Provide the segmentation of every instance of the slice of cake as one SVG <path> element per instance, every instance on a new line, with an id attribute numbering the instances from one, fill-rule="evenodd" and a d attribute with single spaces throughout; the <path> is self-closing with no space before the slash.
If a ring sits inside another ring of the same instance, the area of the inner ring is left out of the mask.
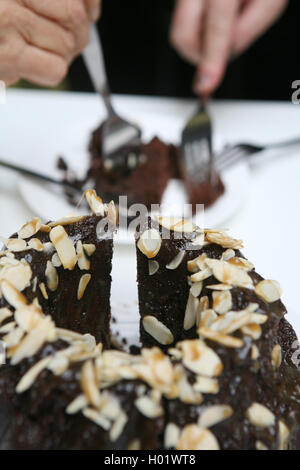
<path id="1" fill-rule="evenodd" d="M 0 278 L 9 279 L 13 286 L 17 287 L 28 300 L 41 306 L 44 312 L 52 317 L 58 327 L 65 328 L 83 333 L 89 333 L 93 335 L 107 347 L 109 343 L 111 268 L 113 244 L 113 232 L 116 228 L 117 214 L 112 203 L 108 206 L 104 205 L 101 199 L 97 197 L 94 191 L 88 191 L 86 196 L 94 215 L 83 217 L 68 217 L 58 221 L 42 224 L 41 219 L 35 219 L 23 226 L 15 235 L 4 241 L 5 248 L 0 259 L 1 269 Z M 0 307 L 6 307 L 6 301 L 4 297 L 0 301 Z M 108 232 L 101 231 L 101 223 L 105 229 L 106 221 Z"/>

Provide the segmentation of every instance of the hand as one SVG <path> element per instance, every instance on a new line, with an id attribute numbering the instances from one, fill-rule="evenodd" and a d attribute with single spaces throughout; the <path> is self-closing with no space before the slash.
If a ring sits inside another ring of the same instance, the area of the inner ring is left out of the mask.
<path id="1" fill-rule="evenodd" d="M 85 48 L 89 40 L 90 23 L 96 21 L 100 13 L 101 0 L 0 0 L 0 79 L 7 84 L 11 84 L 22 78 L 43 86 L 56 86 L 66 75 L 71 61 Z"/>
<path id="2" fill-rule="evenodd" d="M 246 49 L 275 22 L 287 5 L 288 0 L 178 0 L 171 29 L 171 41 L 180 54 L 186 59 L 198 67 L 194 85 L 195 92 L 202 95 L 210 95 L 220 84 L 224 75 L 228 61 L 231 57 L 241 53 Z"/>

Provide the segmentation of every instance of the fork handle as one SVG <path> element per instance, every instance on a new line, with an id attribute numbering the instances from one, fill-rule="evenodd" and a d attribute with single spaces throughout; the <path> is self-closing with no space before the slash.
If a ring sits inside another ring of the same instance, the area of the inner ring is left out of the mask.
<path id="1" fill-rule="evenodd" d="M 23 175 L 33 177 L 40 180 L 57 185 L 72 188 L 70 189 L 76 190 L 82 192 L 79 188 L 74 185 L 73 184 L 66 181 L 62 181 L 40 173 L 38 173 L 34 171 L 8 162 L 1 159 L 0 160 L 0 167 L 3 167 L 10 170 L 14 171 Z"/>
<path id="2" fill-rule="evenodd" d="M 92 24 L 90 30 L 90 42 L 83 52 L 83 57 L 92 82 L 95 90 L 100 94 L 104 101 L 109 116 L 116 115 L 112 104 L 110 90 L 106 70 L 104 59 L 103 50 L 100 38 L 97 30 L 96 25 Z"/>
<path id="3" fill-rule="evenodd" d="M 273 143 L 266 146 L 266 149 L 271 149 L 276 148 L 287 147 L 295 145 L 300 144 L 300 137 L 295 138 L 291 139 L 290 139 L 279 142 Z"/>

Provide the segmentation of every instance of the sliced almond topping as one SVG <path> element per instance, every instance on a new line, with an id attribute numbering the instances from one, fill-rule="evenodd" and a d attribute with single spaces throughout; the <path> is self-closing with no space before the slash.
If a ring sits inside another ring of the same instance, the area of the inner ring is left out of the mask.
<path id="1" fill-rule="evenodd" d="M 262 332 L 261 326 L 255 323 L 251 323 L 251 324 L 246 325 L 241 328 L 241 332 L 246 336 L 248 336 L 252 339 L 254 340 L 258 340 L 261 336 Z"/>
<path id="2" fill-rule="evenodd" d="M 178 232 L 183 233 L 192 233 L 196 231 L 197 227 L 192 221 L 186 220 L 180 218 L 163 216 L 164 217 L 156 217 L 159 224 L 166 229 L 170 231 Z"/>
<path id="3" fill-rule="evenodd" d="M 170 270 L 175 270 L 180 266 L 183 261 L 184 257 L 185 257 L 186 253 L 185 251 L 180 251 L 170 263 L 166 265 L 166 268 Z"/>
<path id="4" fill-rule="evenodd" d="M 47 290 L 45 285 L 44 283 L 40 283 L 39 286 L 41 292 L 45 300 L 48 300 L 49 297 L 48 296 Z"/>
<path id="5" fill-rule="evenodd" d="M 84 393 L 90 404 L 91 404 L 97 408 L 101 402 L 101 397 L 99 389 L 97 385 L 96 373 L 92 361 L 88 359 L 84 364 L 81 371 L 81 386 Z"/>
<path id="6" fill-rule="evenodd" d="M 24 295 L 13 285 L 8 281 L 6 280 L 1 280 L 0 283 L 1 290 L 4 297 L 9 304 L 10 305 L 16 309 L 22 307 L 26 305 L 27 301 Z"/>
<path id="7" fill-rule="evenodd" d="M 21 252 L 26 250 L 27 246 L 27 244 L 25 240 L 20 239 L 16 238 L 11 238 L 13 239 L 9 239 L 6 241 L 6 245 L 7 249 L 13 252 Z"/>
<path id="8" fill-rule="evenodd" d="M 228 284 L 215 284 L 213 285 L 209 285 L 205 287 L 208 289 L 218 291 L 227 291 L 232 289 L 232 286 Z"/>
<path id="9" fill-rule="evenodd" d="M 84 396 L 86 395 L 81 394 L 72 401 L 68 406 L 66 410 L 66 413 L 72 415 L 70 414 L 75 414 L 87 407 L 88 403 L 87 398 Z"/>
<path id="10" fill-rule="evenodd" d="M 251 424 L 258 427 L 264 428 L 273 426 L 275 423 L 275 417 L 273 413 L 266 407 L 265 406 L 258 403 L 253 403 L 248 409 L 246 413 L 247 417 Z"/>
<path id="11" fill-rule="evenodd" d="M 50 235 L 50 239 L 55 247 L 58 255 L 65 269 L 72 270 L 74 269 L 77 262 L 77 258 L 74 246 L 72 240 L 68 236 L 66 230 L 62 226 L 58 226 L 51 229 Z"/>
<path id="12" fill-rule="evenodd" d="M 88 256 L 92 256 L 96 250 L 96 248 L 95 244 L 83 244 L 83 248 L 85 252 Z"/>
<path id="13" fill-rule="evenodd" d="M 289 442 L 290 434 L 290 430 L 282 420 L 279 420 L 279 431 L 280 445 L 279 450 L 287 450 Z"/>
<path id="14" fill-rule="evenodd" d="M 225 405 L 215 405 L 205 408 L 201 415 L 198 421 L 198 425 L 203 428 L 208 428 L 212 427 L 221 422 L 229 418 L 233 414 L 233 410 L 231 406 Z"/>
<path id="15" fill-rule="evenodd" d="M 83 246 L 81 240 L 79 240 L 76 245 L 76 250 L 78 261 L 78 267 L 82 270 L 89 270 L 90 268 L 90 262 L 85 255 L 83 248 Z"/>
<path id="16" fill-rule="evenodd" d="M 188 261 L 187 265 L 189 273 L 190 272 L 195 273 L 200 269 L 204 269 L 207 267 L 206 264 L 207 255 L 204 253 L 203 254 L 192 260 Z"/>
<path id="17" fill-rule="evenodd" d="M 235 251 L 232 249 L 228 249 L 224 252 L 223 252 L 222 256 L 222 260 L 227 261 L 228 261 L 232 258 L 235 257 Z"/>
<path id="18" fill-rule="evenodd" d="M 45 274 L 47 282 L 47 286 L 52 292 L 56 291 L 56 290 L 58 286 L 59 280 L 56 268 L 53 265 L 51 261 L 47 261 L 47 264 Z"/>
<path id="19" fill-rule="evenodd" d="M 217 377 L 222 373 L 223 369 L 223 365 L 218 355 L 201 340 L 187 340 L 180 343 L 178 343 L 183 353 L 183 357 L 182 361 L 185 367 L 194 372 L 201 375 L 211 377 Z"/>
<path id="20" fill-rule="evenodd" d="M 276 281 L 268 280 L 264 280 L 260 282 L 255 286 L 255 291 L 257 295 L 258 295 L 262 298 L 267 302 L 272 303 L 280 299 L 282 292 L 281 288 L 278 282 Z"/>
<path id="21" fill-rule="evenodd" d="M 149 260 L 149 275 L 151 276 L 157 273 L 159 269 L 159 263 L 157 261 L 153 260 Z"/>
<path id="22" fill-rule="evenodd" d="M 109 430 L 111 426 L 111 422 L 106 418 L 98 411 L 91 408 L 85 408 L 82 412 L 85 417 L 96 424 L 100 427 L 107 431 Z"/>
<path id="23" fill-rule="evenodd" d="M 187 331 L 189 330 L 195 325 L 196 321 L 196 313 L 199 306 L 199 299 L 193 296 L 190 291 L 185 312 L 184 323 L 184 330 Z"/>
<path id="24" fill-rule="evenodd" d="M 200 327 L 198 331 L 198 334 L 203 337 L 210 340 L 214 341 L 223 345 L 226 347 L 233 348 L 240 348 L 244 345 L 243 340 L 239 339 L 240 338 L 233 337 L 217 331 L 212 331 L 211 329 L 204 327 Z"/>
<path id="25" fill-rule="evenodd" d="M 247 271 L 251 271 L 254 269 L 254 265 L 252 263 L 245 259 L 237 257 L 233 257 L 228 260 L 229 264 L 239 267 Z"/>
<path id="26" fill-rule="evenodd" d="M 40 240 L 36 238 L 33 238 L 28 241 L 28 246 L 32 249 L 36 250 L 37 251 L 44 251 L 44 246 Z"/>
<path id="27" fill-rule="evenodd" d="M 20 328 L 18 327 L 13 329 L 6 335 L 2 339 L 5 344 L 6 349 L 7 348 L 10 348 L 16 346 L 21 340 L 24 335 L 24 331 Z"/>
<path id="28" fill-rule="evenodd" d="M 205 327 L 210 328 L 212 324 L 216 321 L 218 317 L 214 310 L 210 309 L 209 309 L 202 311 L 199 308 L 196 315 L 196 323 L 197 327 Z"/>
<path id="29" fill-rule="evenodd" d="M 81 278 L 79 282 L 78 290 L 77 295 L 77 299 L 80 300 L 83 298 L 86 288 L 91 279 L 91 274 L 84 274 Z"/>
<path id="30" fill-rule="evenodd" d="M 195 390 L 205 394 L 215 394 L 219 393 L 219 384 L 217 379 L 214 379 L 209 377 L 205 377 L 197 376 L 196 381 L 193 386 Z"/>
<path id="31" fill-rule="evenodd" d="M 141 441 L 139 439 L 135 439 L 131 441 L 128 447 L 128 450 L 136 451 L 137 450 L 141 450 Z"/>
<path id="32" fill-rule="evenodd" d="M 219 282 L 239 287 L 249 288 L 253 288 L 253 284 L 252 280 L 245 270 L 236 266 L 232 265 L 228 262 L 220 260 L 207 259 L 207 264 L 212 270 L 215 277 Z"/>
<path id="33" fill-rule="evenodd" d="M 152 400 L 149 396 L 143 396 L 138 398 L 135 401 L 135 405 L 136 407 L 140 412 L 141 413 L 148 418 L 154 419 L 159 417 L 163 415 L 163 410 L 162 406 L 158 403 Z"/>
<path id="34" fill-rule="evenodd" d="M 22 226 L 18 233 L 18 237 L 21 239 L 27 239 L 35 235 L 40 229 L 42 224 L 41 225 L 41 220 L 38 218 L 34 218 L 33 220 L 29 222 Z"/>
<path id="35" fill-rule="evenodd" d="M 119 214 L 114 202 L 115 201 L 111 201 L 108 205 L 107 214 L 108 219 L 111 225 L 113 225 L 115 228 L 118 224 L 119 218 Z"/>
<path id="36" fill-rule="evenodd" d="M 46 254 L 50 256 L 55 250 L 53 244 L 50 242 L 45 242 L 47 243 L 43 243 L 44 250 L 46 253 Z M 49 233 L 51 231 L 50 227 L 49 229 Z"/>
<path id="37" fill-rule="evenodd" d="M 57 253 L 54 253 L 52 257 L 51 261 L 54 267 L 57 268 L 61 266 L 62 266 L 61 260 L 60 259 Z"/>
<path id="38" fill-rule="evenodd" d="M 9 281 L 15 288 L 21 292 L 27 287 L 29 287 L 32 275 L 32 271 L 29 263 L 17 262 L 17 264 L 10 265 L 6 265 L 1 269 L 0 274 L 0 282 L 3 280 Z"/>
<path id="39" fill-rule="evenodd" d="M 168 423 L 165 429 L 164 438 L 164 447 L 168 449 L 176 447 L 178 441 L 180 436 L 180 430 L 178 426 L 176 424 L 172 423 Z"/>
<path id="40" fill-rule="evenodd" d="M 190 289 L 190 293 L 195 297 L 199 297 L 202 291 L 203 285 L 203 283 L 202 282 L 198 282 L 193 284 Z"/>
<path id="41" fill-rule="evenodd" d="M 128 417 L 126 413 L 122 411 L 121 410 L 118 417 L 115 421 L 110 430 L 109 437 L 112 442 L 116 442 L 121 435 L 127 422 L 128 422 Z"/>
<path id="42" fill-rule="evenodd" d="M 205 280 L 212 276 L 212 270 L 209 268 L 205 268 L 204 270 L 200 270 L 200 271 L 192 275 L 190 278 L 193 283 L 197 283 Z"/>
<path id="43" fill-rule="evenodd" d="M 231 310 L 232 306 L 232 299 L 231 292 L 229 291 L 221 291 L 219 292 L 213 292 L 212 296 L 213 298 L 213 308 L 217 313 L 222 314 L 223 314 Z"/>
<path id="44" fill-rule="evenodd" d="M 51 360 L 51 356 L 48 356 L 35 364 L 22 378 L 18 384 L 16 388 L 16 392 L 19 394 L 23 393 L 29 389 L 33 384 L 37 378 L 40 373 L 45 369 Z"/>
<path id="45" fill-rule="evenodd" d="M 13 315 L 13 311 L 12 313 L 8 308 L 0 308 L 0 324 L 8 318 L 9 318 Z"/>
<path id="46" fill-rule="evenodd" d="M 105 208 L 102 199 L 98 197 L 95 190 L 89 190 L 85 192 L 85 196 L 90 208 L 93 213 L 102 216 L 106 215 L 105 214 Z"/>
<path id="47" fill-rule="evenodd" d="M 71 225 L 85 219 L 85 216 L 68 216 L 70 217 L 65 217 L 56 221 L 48 223 L 48 227 L 53 228 L 60 225 L 60 226 L 64 226 Z"/>
<path id="48" fill-rule="evenodd" d="M 281 346 L 278 344 L 274 346 L 274 347 L 271 354 L 272 361 L 272 365 L 274 369 L 279 368 L 281 364 L 282 360 L 282 355 Z"/>
<path id="49" fill-rule="evenodd" d="M 184 427 L 184 428 L 177 443 L 176 450 L 220 450 L 219 445 L 215 437 L 209 430 L 200 428 L 198 425 L 192 424 Z"/>
<path id="50" fill-rule="evenodd" d="M 164 345 L 168 345 L 173 343 L 174 339 L 172 332 L 161 322 L 158 319 L 153 316 L 145 316 L 142 321 L 145 331 L 161 344 Z"/>
<path id="51" fill-rule="evenodd" d="M 242 241 L 240 240 L 236 240 L 221 232 L 207 232 L 207 230 L 205 234 L 206 236 L 206 240 L 212 243 L 218 244 L 224 248 L 239 249 L 244 247 Z"/>
<path id="52" fill-rule="evenodd" d="M 149 229 L 144 232 L 141 236 L 139 240 L 137 245 L 140 251 L 149 259 L 151 259 L 155 257 L 158 253 L 161 247 L 162 241 L 161 237 L 158 231 L 154 229 Z"/>

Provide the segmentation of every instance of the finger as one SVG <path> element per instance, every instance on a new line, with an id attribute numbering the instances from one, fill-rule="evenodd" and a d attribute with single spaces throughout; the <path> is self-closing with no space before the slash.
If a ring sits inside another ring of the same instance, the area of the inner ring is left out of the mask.
<path id="1" fill-rule="evenodd" d="M 196 92 L 203 95 L 210 95 L 220 83 L 223 77 L 229 55 L 230 47 L 232 43 L 232 37 L 234 24 L 238 10 L 238 0 L 232 0 L 225 2 L 222 0 L 210 0 L 208 4 L 208 8 L 205 22 L 204 39 L 202 51 L 202 56 L 199 69 L 196 76 L 194 88 Z"/>
<path id="2" fill-rule="evenodd" d="M 99 19 L 101 12 L 101 0 L 85 0 L 85 3 L 89 18 L 91 22 L 95 22 Z"/>
<path id="3" fill-rule="evenodd" d="M 17 30 L 26 42 L 37 47 L 57 54 L 70 59 L 74 53 L 76 47 L 76 43 L 74 35 L 69 30 L 65 29 L 54 22 L 40 16 L 28 9 L 17 5 L 15 5 L 12 11 L 12 16 L 11 20 L 13 24 L 15 24 Z"/>
<path id="4" fill-rule="evenodd" d="M 84 2 L 83 0 L 17 0 L 17 2 L 38 14 L 59 23 L 63 24 L 66 28 L 71 29 L 75 27 L 80 27 L 83 23 L 88 21 L 87 13 Z"/>
<path id="5" fill-rule="evenodd" d="M 176 8 L 172 21 L 170 33 L 170 40 L 172 44 L 183 58 L 195 64 L 199 62 L 201 51 L 201 31 L 205 0 L 177 0 Z"/>
<path id="6" fill-rule="evenodd" d="M 281 14 L 288 3 L 287 0 L 254 0 L 246 5 L 240 16 L 234 32 L 233 45 L 233 54 L 240 54 L 245 50 L 273 24 Z"/>
<path id="7" fill-rule="evenodd" d="M 34 83 L 44 86 L 55 86 L 65 78 L 68 68 L 68 62 L 59 56 L 54 54 L 29 45 L 25 45 L 24 50 L 20 57 L 18 65 L 18 75 L 23 78 Z"/>

